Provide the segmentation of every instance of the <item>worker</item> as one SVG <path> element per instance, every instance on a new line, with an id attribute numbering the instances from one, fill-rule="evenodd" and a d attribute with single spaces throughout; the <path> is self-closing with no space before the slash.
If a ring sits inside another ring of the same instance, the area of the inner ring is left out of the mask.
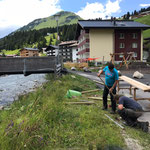
<path id="1" fill-rule="evenodd" d="M 119 95 L 115 95 L 114 98 L 115 99 L 117 104 L 118 104 L 118 112 L 120 116 L 121 116 L 123 120 L 125 120 L 126 125 L 133 127 L 137 127 L 141 128 L 144 132 L 148 132 L 149 122 L 140 122 L 136 119 L 139 117 L 143 114 L 143 110 L 141 106 L 138 102 L 131 98 L 125 97 L 127 96 Z"/>
<path id="2" fill-rule="evenodd" d="M 117 69 L 115 69 L 113 64 L 110 62 L 103 70 L 99 71 L 99 73 L 97 75 L 99 78 L 104 71 L 105 75 L 105 82 L 103 94 L 103 108 L 101 109 L 106 110 L 107 110 L 108 107 L 107 102 L 107 98 L 109 93 L 110 93 L 111 101 L 112 110 L 111 113 L 114 114 L 116 110 L 116 102 L 113 98 L 113 95 L 117 94 L 116 93 L 116 86 L 118 82 L 118 73 Z"/>

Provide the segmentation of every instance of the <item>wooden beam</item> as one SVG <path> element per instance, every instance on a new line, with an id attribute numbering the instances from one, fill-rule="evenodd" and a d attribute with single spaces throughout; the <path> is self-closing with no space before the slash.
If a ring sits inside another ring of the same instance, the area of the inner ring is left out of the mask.
<path id="1" fill-rule="evenodd" d="M 99 100 L 103 100 L 103 98 L 101 97 L 88 97 L 88 99 Z M 110 98 L 107 99 L 110 100 Z"/>
<path id="2" fill-rule="evenodd" d="M 119 79 L 121 79 L 128 83 L 134 87 L 135 87 L 144 91 L 145 92 L 150 92 L 150 86 L 147 85 L 135 80 L 130 78 L 126 76 L 120 76 Z"/>
<path id="3" fill-rule="evenodd" d="M 84 91 L 80 92 L 83 94 L 88 93 L 99 91 L 100 91 L 100 89 L 96 89 L 92 90 Z"/>
<path id="4" fill-rule="evenodd" d="M 67 102 L 64 104 L 70 104 L 73 105 L 71 104 L 75 105 L 73 104 L 78 105 L 91 105 L 96 103 L 92 101 L 88 101 L 90 102 Z"/>

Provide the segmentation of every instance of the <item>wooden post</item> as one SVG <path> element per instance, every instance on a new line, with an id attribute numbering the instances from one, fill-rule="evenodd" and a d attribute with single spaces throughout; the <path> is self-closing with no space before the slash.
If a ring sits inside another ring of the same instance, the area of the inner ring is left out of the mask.
<path id="1" fill-rule="evenodd" d="M 134 88 L 134 99 L 137 100 L 136 97 L 136 88 Z"/>
<path id="2" fill-rule="evenodd" d="M 132 85 L 130 85 L 130 90 L 129 88 L 130 94 L 131 96 L 132 94 Z"/>

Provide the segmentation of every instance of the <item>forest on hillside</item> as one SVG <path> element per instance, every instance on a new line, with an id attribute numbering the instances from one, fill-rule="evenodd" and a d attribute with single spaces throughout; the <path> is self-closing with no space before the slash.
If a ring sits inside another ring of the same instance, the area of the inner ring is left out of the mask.
<path id="1" fill-rule="evenodd" d="M 150 11 L 150 7 L 146 7 L 148 8 L 141 8 L 139 11 L 135 10 L 134 11 L 130 13 L 131 12 L 127 12 L 127 14 L 123 15 L 123 19 L 130 19 L 131 16 L 136 16 L 143 12 Z"/>
<path id="2" fill-rule="evenodd" d="M 5 49 L 6 50 L 13 50 L 22 48 L 30 45 L 31 47 L 36 44 L 38 49 L 40 49 L 47 46 L 52 44 L 52 40 L 56 38 L 54 33 L 58 32 L 57 31 L 57 28 L 45 28 L 38 30 L 20 31 L 15 32 L 1 39 L 0 40 L 0 51 Z M 59 27 L 59 31 L 60 41 L 65 41 L 74 40 L 76 32 L 76 25 L 78 24 L 74 24 L 72 25 L 67 25 L 61 26 Z M 51 41 L 47 44 L 46 38 L 44 37 L 51 34 L 53 34 L 53 39 L 48 40 Z"/>

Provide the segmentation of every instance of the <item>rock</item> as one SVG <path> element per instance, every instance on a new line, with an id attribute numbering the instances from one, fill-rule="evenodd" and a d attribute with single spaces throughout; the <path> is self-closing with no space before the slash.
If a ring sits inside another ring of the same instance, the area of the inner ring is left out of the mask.
<path id="1" fill-rule="evenodd" d="M 0 106 L 0 110 L 3 110 L 4 108 L 4 106 Z"/>
<path id="2" fill-rule="evenodd" d="M 87 67 L 84 67 L 83 70 L 85 72 L 91 72 L 90 69 L 89 71 Z"/>
<path id="3" fill-rule="evenodd" d="M 76 68 L 75 67 L 71 67 L 72 72 L 73 71 L 76 71 Z"/>
<path id="4" fill-rule="evenodd" d="M 141 73 L 137 71 L 135 73 L 134 71 L 133 78 L 137 78 L 140 79 L 144 77 L 145 76 Z"/>
<path id="5" fill-rule="evenodd" d="M 73 75 L 70 76 L 75 79 L 76 77 Z"/>

